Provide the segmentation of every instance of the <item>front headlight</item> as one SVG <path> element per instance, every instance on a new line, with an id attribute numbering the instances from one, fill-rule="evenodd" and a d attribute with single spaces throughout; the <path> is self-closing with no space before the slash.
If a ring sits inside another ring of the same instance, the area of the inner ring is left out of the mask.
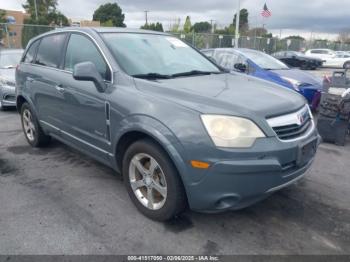
<path id="1" fill-rule="evenodd" d="M 291 78 L 285 77 L 280 77 L 291 84 L 295 90 L 299 92 L 300 91 L 299 87 L 302 83 L 299 81 Z"/>
<path id="2" fill-rule="evenodd" d="M 264 133 L 260 129 L 259 127 L 250 120 L 245 118 L 231 116 L 217 115 L 201 115 L 201 118 L 206 129 L 209 135 L 217 147 L 245 148 L 251 147 L 254 143 L 257 138 L 265 137 Z"/>

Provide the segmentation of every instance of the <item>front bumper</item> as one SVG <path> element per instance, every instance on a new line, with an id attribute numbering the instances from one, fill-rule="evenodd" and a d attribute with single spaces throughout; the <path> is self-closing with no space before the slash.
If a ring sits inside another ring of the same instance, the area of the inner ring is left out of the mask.
<path id="1" fill-rule="evenodd" d="M 298 165 L 300 145 L 306 144 L 310 141 L 315 141 L 317 145 L 320 143 L 320 138 L 315 129 L 312 134 L 305 139 L 289 143 L 280 141 L 276 138 L 269 138 L 269 148 L 263 149 L 253 158 L 251 154 L 246 159 L 244 156 L 240 159 L 229 159 L 229 154 L 227 154 L 228 160 L 219 160 L 212 164 L 203 177 L 198 181 L 186 187 L 189 203 L 191 209 L 203 212 L 218 212 L 228 210 L 234 210 L 243 208 L 253 204 L 267 197 L 274 192 L 292 184 L 303 177 L 305 173 L 311 165 L 314 159 L 314 155 L 305 161 L 302 165 Z M 278 149 L 280 143 L 285 144 Z"/>
<path id="2" fill-rule="evenodd" d="M 0 99 L 2 106 L 13 107 L 17 106 L 16 105 L 16 96 L 15 89 L 14 87 L 6 86 L 1 86 L 0 89 Z"/>

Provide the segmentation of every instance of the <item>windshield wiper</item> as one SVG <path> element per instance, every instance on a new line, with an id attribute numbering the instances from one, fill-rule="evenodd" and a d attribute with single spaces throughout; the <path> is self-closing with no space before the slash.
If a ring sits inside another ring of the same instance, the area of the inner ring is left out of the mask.
<path id="1" fill-rule="evenodd" d="M 193 70 L 185 72 L 184 72 L 173 74 L 170 76 L 175 77 L 187 76 L 202 75 L 219 74 L 223 72 L 202 71 L 200 70 Z"/>
<path id="2" fill-rule="evenodd" d="M 169 79 L 173 77 L 171 75 L 167 75 L 156 73 L 147 73 L 145 74 L 138 74 L 132 75 L 132 77 L 146 79 Z"/>

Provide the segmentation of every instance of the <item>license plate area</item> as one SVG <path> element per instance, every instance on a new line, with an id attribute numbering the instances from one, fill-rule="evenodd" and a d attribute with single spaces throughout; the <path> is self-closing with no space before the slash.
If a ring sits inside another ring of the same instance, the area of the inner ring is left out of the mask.
<path id="1" fill-rule="evenodd" d="M 297 165 L 300 167 L 306 165 L 314 156 L 316 152 L 317 148 L 317 143 L 318 143 L 317 139 L 315 139 L 299 146 L 297 162 Z"/>

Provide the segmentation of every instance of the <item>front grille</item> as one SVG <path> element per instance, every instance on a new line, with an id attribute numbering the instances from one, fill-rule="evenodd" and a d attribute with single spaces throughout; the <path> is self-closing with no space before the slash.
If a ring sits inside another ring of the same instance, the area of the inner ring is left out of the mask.
<path id="1" fill-rule="evenodd" d="M 275 132 L 279 139 L 283 140 L 287 140 L 296 139 L 302 136 L 308 132 L 313 125 L 313 122 L 310 111 L 306 106 L 297 112 L 283 116 L 278 117 L 276 118 L 268 119 L 269 124 Z"/>
<path id="2" fill-rule="evenodd" d="M 309 119 L 302 124 L 303 125 L 298 125 L 296 124 L 283 126 L 275 127 L 273 129 L 276 133 L 279 138 L 283 140 L 295 139 L 296 138 L 303 135 L 304 134 L 308 131 L 311 125 L 311 118 L 309 118 Z"/>

